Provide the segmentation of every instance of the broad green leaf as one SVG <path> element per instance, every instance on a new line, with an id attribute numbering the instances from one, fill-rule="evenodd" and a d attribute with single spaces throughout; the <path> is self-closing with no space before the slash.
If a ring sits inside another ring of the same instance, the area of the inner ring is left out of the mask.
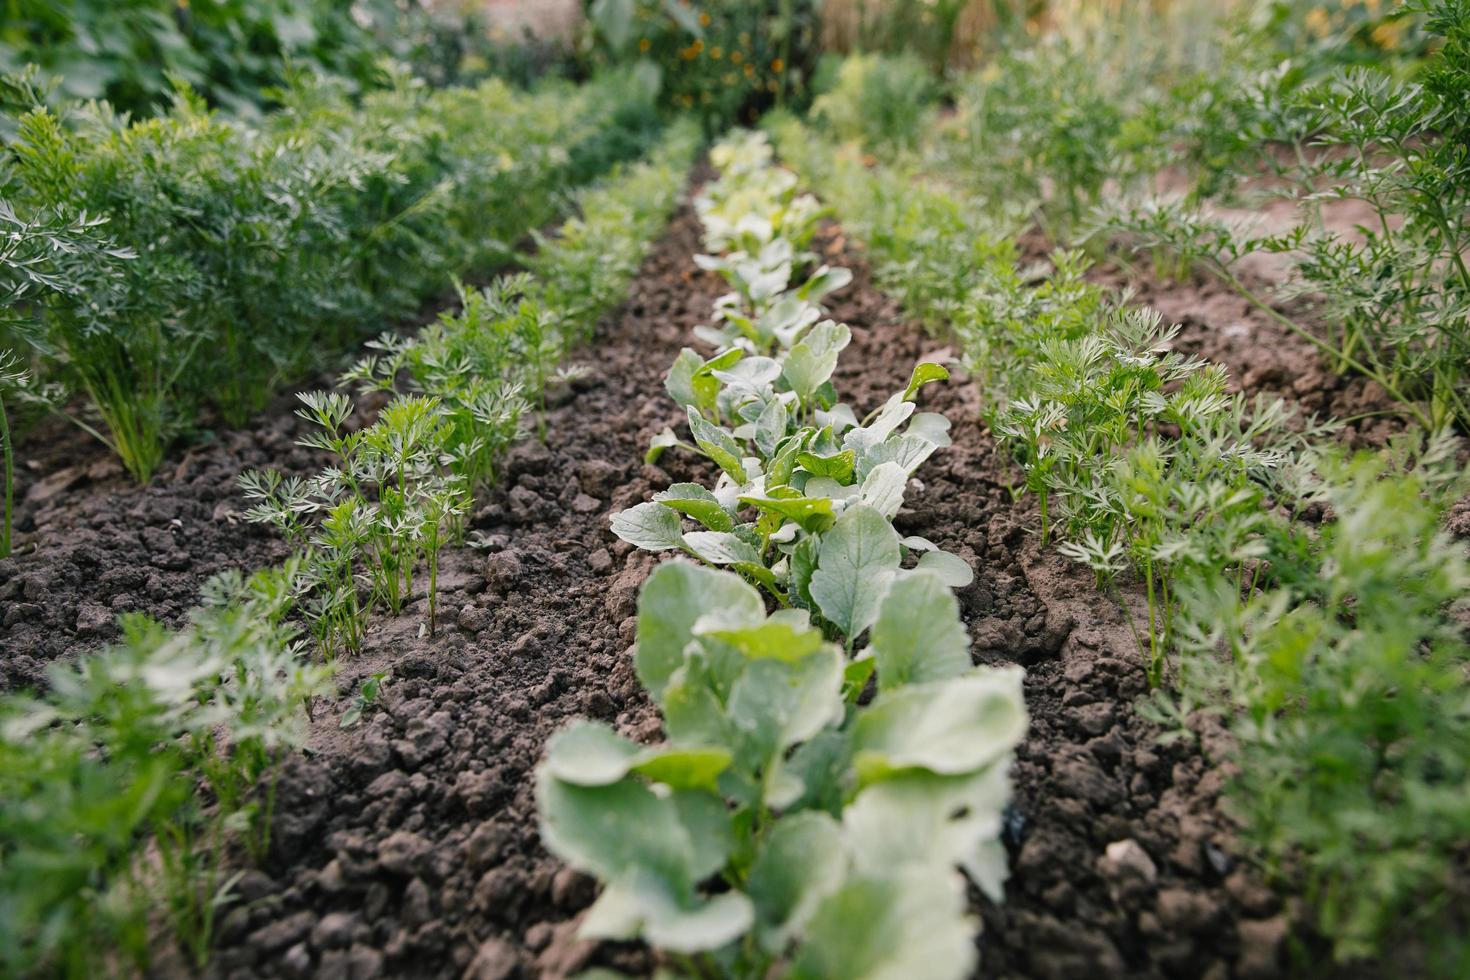
<path id="1" fill-rule="evenodd" d="M 655 700 L 660 700 L 671 676 L 684 662 L 684 650 L 693 638 L 693 625 L 711 608 L 719 608 L 729 622 L 761 622 L 766 608 L 760 594 L 737 576 L 681 561 L 664 563 L 657 568 L 644 586 L 639 599 L 635 664 L 639 678 Z"/>
<path id="2" fill-rule="evenodd" d="M 702 789 L 712 793 L 717 792 L 716 778 L 731 762 L 730 752 L 720 748 L 678 748 L 667 746 L 643 746 L 622 737 L 605 724 L 579 720 L 552 738 L 543 767 L 558 780 L 581 786 L 603 786 L 613 784 L 632 772 L 677 789 Z"/>
<path id="3" fill-rule="evenodd" d="M 773 572 L 762 563 L 745 561 L 738 561 L 730 563 L 729 568 L 734 571 L 753 579 L 784 601 L 783 595 L 779 590 L 777 578 Z"/>
<path id="4" fill-rule="evenodd" d="M 816 392 L 831 376 L 838 362 L 837 351 L 817 352 L 804 342 L 794 346 L 789 352 L 783 366 L 783 377 L 791 391 L 795 392 L 803 403 L 810 403 Z"/>
<path id="5" fill-rule="evenodd" d="M 808 532 L 819 533 L 830 527 L 835 519 L 832 500 L 824 497 L 803 497 L 780 498 L 768 495 L 741 497 L 741 502 L 752 506 L 765 513 L 775 514 L 792 521 Z"/>
<path id="6" fill-rule="evenodd" d="M 783 765 L 788 777 L 798 780 L 803 786 L 801 796 L 787 804 L 787 811 L 817 809 L 835 815 L 840 813 L 850 788 L 850 734 L 839 728 L 831 728 L 823 731 L 794 749 Z"/>
<path id="7" fill-rule="evenodd" d="M 806 451 L 798 455 L 797 463 L 809 472 L 817 476 L 830 478 L 843 485 L 851 484 L 856 460 L 855 453 L 850 449 L 828 456 L 820 456 Z"/>
<path id="8" fill-rule="evenodd" d="M 716 637 L 734 646 L 750 659 L 776 659 L 792 662 L 802 660 L 819 650 L 824 642 L 821 632 L 810 625 L 807 613 L 801 610 L 779 610 L 762 623 L 739 627 L 722 627 L 699 631 Z"/>
<path id="9" fill-rule="evenodd" d="M 699 403 L 693 384 L 693 378 L 703 365 L 704 361 L 696 351 L 684 347 L 676 358 L 665 379 L 665 388 L 670 397 L 682 408 L 697 407 Z"/>
<path id="10" fill-rule="evenodd" d="M 702 451 L 738 484 L 745 483 L 746 477 L 740 447 L 724 429 L 709 422 L 692 407 L 687 412 L 688 423 L 696 443 Z"/>
<path id="11" fill-rule="evenodd" d="M 936 444 L 926 439 L 906 433 L 900 436 L 892 437 L 872 447 L 859 456 L 858 473 L 864 479 L 872 470 L 886 462 L 896 462 L 906 473 L 911 474 L 939 448 Z"/>
<path id="12" fill-rule="evenodd" d="M 669 428 L 665 428 L 650 441 L 650 445 L 644 456 L 645 463 L 654 465 L 664 452 L 664 451 L 677 445 L 679 441 L 677 435 Z"/>
<path id="13" fill-rule="evenodd" d="M 728 768 L 732 760 L 731 752 L 723 748 L 678 748 L 670 746 L 645 748 L 636 759 L 632 771 L 653 781 L 666 785 L 675 790 L 702 790 L 713 795 L 718 793 L 717 777 Z"/>
<path id="14" fill-rule="evenodd" d="M 550 851 L 574 867 L 608 881 L 616 881 L 642 869 L 657 869 L 663 886 L 677 900 L 689 900 L 698 881 L 719 867 L 710 868 L 710 854 L 700 854 L 672 797 L 680 794 L 659 795 L 631 777 L 606 786 L 580 786 L 559 780 L 543 767 L 537 774 L 541 838 Z M 717 802 L 717 797 L 699 794 Z"/>
<path id="15" fill-rule="evenodd" d="M 781 441 L 785 436 L 788 423 L 788 411 L 779 397 L 772 397 L 766 404 L 756 423 L 754 442 L 764 458 L 768 459 L 775 454 Z"/>
<path id="16" fill-rule="evenodd" d="M 842 632 L 850 647 L 877 616 L 879 602 L 897 570 L 900 556 L 897 532 L 881 513 L 863 504 L 849 506 L 822 537 L 816 571 L 812 574 L 809 590 L 822 615 Z"/>
<path id="17" fill-rule="evenodd" d="M 551 737 L 542 769 L 558 780 L 581 786 L 605 786 L 617 782 L 626 776 L 643 747 L 620 735 L 603 723 L 579 720 Z"/>
<path id="18" fill-rule="evenodd" d="M 798 662 L 769 658 L 750 660 L 745 670 L 733 686 L 728 705 L 728 715 L 745 737 L 742 749 L 737 752 L 737 764 L 765 767 L 791 747 L 842 721 L 845 707 L 841 695 L 843 658 L 834 646 L 827 644 Z"/>
<path id="19" fill-rule="evenodd" d="M 654 495 L 653 501 L 690 517 L 713 531 L 731 531 L 734 526 L 734 520 L 712 493 L 702 486 L 692 483 L 673 484 L 666 490 Z"/>
<path id="20" fill-rule="evenodd" d="M 760 854 L 747 879 L 746 890 L 754 904 L 762 946 L 773 955 L 783 954 L 791 938 L 799 934 L 824 899 L 841 885 L 846 873 L 847 857 L 839 825 L 827 813 L 803 812 L 780 818 L 766 837 Z"/>
<path id="21" fill-rule="evenodd" d="M 761 557 L 756 548 L 733 533 L 711 531 L 690 532 L 684 536 L 685 544 L 691 552 L 705 562 L 717 565 L 727 565 L 739 562 L 760 564 Z"/>
<path id="22" fill-rule="evenodd" d="M 680 514 L 660 504 L 649 502 L 637 505 L 613 515 L 610 520 L 610 528 L 616 536 L 644 550 L 657 551 L 683 547 L 684 542 Z"/>
<path id="23" fill-rule="evenodd" d="M 909 477 L 897 463 L 888 462 L 879 465 L 869 472 L 862 483 L 859 499 L 862 503 L 872 507 L 890 521 L 898 512 L 902 506 Z"/>
<path id="24" fill-rule="evenodd" d="M 972 775 L 944 777 L 925 772 L 912 772 L 865 788 L 843 812 L 842 823 L 858 872 L 879 873 L 893 867 L 928 865 L 939 876 L 961 866 L 992 900 L 1001 901 L 1006 873 L 1005 849 L 999 840 L 1003 810 L 1011 796 L 1007 768 L 996 764 Z"/>
<path id="25" fill-rule="evenodd" d="M 916 568 L 937 574 L 949 588 L 955 589 L 967 587 L 974 580 L 974 573 L 968 563 L 955 554 L 935 549 L 921 555 L 917 563 Z"/>
<path id="26" fill-rule="evenodd" d="M 814 536 L 801 539 L 793 549 L 790 556 L 790 575 L 792 592 L 811 608 L 816 608 L 816 603 L 810 592 L 810 583 L 816 568 L 820 545 L 820 539 Z"/>
<path id="27" fill-rule="evenodd" d="M 795 469 L 797 459 L 812 434 L 808 428 L 789 437 L 781 443 L 774 457 L 770 460 L 766 474 L 767 486 L 789 485 Z"/>
<path id="28" fill-rule="evenodd" d="M 694 10 L 688 5 L 678 0 L 663 0 L 663 7 L 670 17 L 674 19 L 683 30 L 697 38 L 702 38 L 704 34 L 702 27 Z"/>
<path id="29" fill-rule="evenodd" d="M 582 938 L 624 940 L 642 938 L 656 946 L 673 952 L 689 954 L 718 949 L 737 939 L 752 927 L 754 920 L 753 908 L 745 895 L 738 892 L 727 892 L 708 898 L 681 898 L 671 892 L 660 876 L 650 869 L 639 868 L 608 885 L 587 913 L 578 932 Z"/>
<path id="30" fill-rule="evenodd" d="M 935 413 L 916 413 L 910 420 L 905 432 L 906 436 L 919 438 L 931 443 L 940 448 L 948 447 L 953 444 L 949 433 L 951 426 L 950 421 L 943 415 Z"/>
<path id="31" fill-rule="evenodd" d="M 881 694 L 859 716 L 853 727 L 854 763 L 861 783 L 865 785 L 908 770 L 926 770 L 941 775 L 956 775 L 975 772 L 1009 755 L 1025 733 L 1028 722 L 1020 686 L 1025 673 L 1018 668 L 981 668 L 961 677 L 904 686 Z"/>
<path id="32" fill-rule="evenodd" d="M 804 939 L 785 980 L 916 980 L 961 980 L 971 974 L 975 966 L 974 924 L 965 916 L 965 895 L 958 875 L 935 875 L 930 868 L 895 868 L 881 876 L 851 877 L 821 903 L 804 931 Z"/>
<path id="33" fill-rule="evenodd" d="M 915 409 L 913 403 L 900 400 L 897 396 L 892 396 L 873 420 L 865 425 L 847 431 L 843 437 L 843 446 L 864 454 L 871 452 L 873 448 L 887 440 L 903 422 L 907 421 L 913 414 Z"/>
<path id="34" fill-rule="evenodd" d="M 797 295 L 800 299 L 810 302 L 816 302 L 832 292 L 845 286 L 852 281 L 852 274 L 849 268 L 823 265 L 797 290 Z"/>
<path id="35" fill-rule="evenodd" d="M 869 648 L 876 661 L 880 691 L 886 692 L 906 685 L 956 677 L 970 670 L 969 636 L 960 618 L 958 604 L 953 594 L 936 575 L 916 572 L 902 576 L 893 581 L 882 601 L 869 637 Z"/>
<path id="36" fill-rule="evenodd" d="M 939 364 L 928 362 L 920 362 L 914 368 L 910 380 L 902 397 L 904 401 L 912 401 L 917 392 L 923 385 L 937 381 L 948 380 L 950 375 L 947 369 Z"/>

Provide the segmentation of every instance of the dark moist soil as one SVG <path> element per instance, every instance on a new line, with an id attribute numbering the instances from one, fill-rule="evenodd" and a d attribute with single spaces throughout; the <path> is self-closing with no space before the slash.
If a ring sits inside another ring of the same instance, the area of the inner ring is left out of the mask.
<path id="1" fill-rule="evenodd" d="M 638 463 L 650 437 L 680 416 L 662 391 L 663 374 L 724 287 L 692 266 L 700 246 L 697 221 L 686 205 L 649 257 L 626 302 L 577 361 L 590 369 L 549 411 L 547 442 L 519 446 L 508 463 L 505 484 L 482 504 L 472 522 L 487 551 L 454 551 L 443 564 L 438 635 L 422 636 L 421 610 L 376 624 L 363 655 L 341 664 L 338 699 L 317 704 L 309 752 L 286 761 L 279 776 L 270 859 L 238 881 L 239 904 L 224 916 L 210 975 L 225 977 L 561 977 L 599 963 L 645 974 L 653 964 L 640 948 L 578 942 L 574 933 L 596 885 L 552 859 L 538 843 L 532 773 L 549 735 L 577 716 L 604 719 L 639 740 L 659 738 L 659 719 L 636 681 L 629 658 L 638 589 L 659 559 L 618 542 L 607 529 L 607 516 L 680 479 L 710 480 L 704 462 L 670 452 L 657 468 Z M 971 560 L 977 580 L 959 595 L 979 662 L 1026 664 L 1031 731 L 1017 754 L 1015 810 L 1007 825 L 1014 873 L 1003 908 L 974 900 L 984 926 L 981 975 L 989 977 L 1272 977 L 1284 975 L 1288 924 L 1281 902 L 1242 861 L 1218 800 L 1227 772 L 1211 762 L 1222 745 L 1219 732 L 1165 745 L 1132 706 L 1146 688 L 1141 658 L 1115 604 L 1097 593 L 1089 577 L 1036 545 L 1030 506 L 1011 501 L 1012 470 L 977 424 L 977 398 L 968 384 L 927 387 L 924 407 L 945 412 L 954 423 L 955 446 L 925 464 L 897 524 Z M 838 387 L 861 411 L 902 387 L 916 358 L 944 354 L 873 288 L 862 260 L 833 232 L 822 242 L 857 274 L 831 311 L 855 331 Z M 391 668 L 384 708 L 345 732 L 337 722 L 364 677 Z"/>
<path id="2" fill-rule="evenodd" d="M 147 487 L 139 487 L 95 441 L 57 421 L 47 422 L 18 447 L 17 540 L 13 556 L 0 562 L 0 690 L 44 687 L 46 667 L 53 661 L 94 649 L 118 637 L 116 617 L 123 612 L 145 612 L 175 627 L 198 601 L 200 587 L 210 575 L 231 569 L 254 570 L 283 560 L 289 551 L 274 533 L 243 521 L 244 501 L 234 483 L 240 471 L 270 467 L 301 474 L 320 466 L 320 457 L 294 445 L 298 433 L 292 396 L 282 396 L 251 430 L 226 431 L 166 462 Z"/>

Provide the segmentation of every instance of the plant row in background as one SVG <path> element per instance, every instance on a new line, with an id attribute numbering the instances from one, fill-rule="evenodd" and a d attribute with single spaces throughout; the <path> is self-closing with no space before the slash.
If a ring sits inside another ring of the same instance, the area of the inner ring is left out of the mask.
<path id="1" fill-rule="evenodd" d="M 564 193 L 638 151 L 659 123 L 643 90 L 622 77 L 574 89 L 561 83 L 526 96 L 493 81 L 472 89 L 428 90 L 404 76 L 395 87 L 352 102 L 331 83 L 300 76 L 280 95 L 284 108 L 256 124 L 232 121 L 207 110 L 193 93 L 180 89 L 168 114 L 133 123 L 97 103 L 45 109 L 30 78 L 12 75 L 2 83 L 21 114 L 0 175 L 0 220 L 8 240 L 1 289 L 11 302 L 0 337 L 32 366 L 35 383 L 21 393 L 65 412 L 113 449 L 136 479 L 146 480 L 159 463 L 170 436 L 196 423 L 206 403 L 234 426 L 262 407 L 275 388 L 384 323 L 408 314 L 452 275 L 493 267 L 511 257 L 518 239 L 556 214 Z"/>
<path id="2" fill-rule="evenodd" d="M 1157 270 L 1171 276 L 1197 270 L 1213 275 L 1288 329 L 1318 346 L 1338 372 L 1361 374 L 1380 384 L 1422 427 L 1470 426 L 1470 270 L 1470 165 L 1465 160 L 1470 92 L 1470 5 L 1463 0 L 1414 0 L 1373 11 L 1352 3 L 1317 7 L 1320 18 L 1367 25 L 1374 37 L 1396 38 L 1426 59 L 1406 61 L 1317 58 L 1303 41 L 1281 47 L 1266 37 L 1292 21 L 1283 13 L 1228 30 L 1230 19 L 1176 15 L 1160 31 L 1149 13 L 1071 24 L 1043 40 L 1006 49 L 957 85 L 955 114 L 934 129 L 923 150 L 929 171 L 993 204 L 1016 203 L 1058 242 L 1119 240 L 1154 257 Z M 1279 254 L 1291 272 L 1280 286 L 1254 279 L 1242 259 Z M 1290 220 L 1279 228 L 1220 218 L 1220 206 L 1280 212 Z M 1359 215 L 1350 229 L 1324 221 L 1324 211 L 1347 203 Z M 871 74 L 904 78 L 900 61 Z"/>
<path id="3" fill-rule="evenodd" d="M 259 473 L 245 482 L 262 500 L 250 517 L 280 524 L 301 550 L 283 566 L 246 579 L 229 575 L 209 583 L 189 626 L 174 634 L 142 616 L 125 619 L 122 644 L 51 672 L 47 694 L 13 696 L 0 705 L 0 961 L 5 973 L 89 976 L 124 961 L 146 969 L 164 922 L 197 965 L 208 956 L 214 920 L 232 901 L 225 854 L 261 856 L 268 845 L 274 763 L 301 743 L 311 698 L 326 691 L 334 657 L 361 644 L 369 611 L 398 612 L 423 588 L 433 626 L 436 559 L 445 541 L 461 536 L 469 494 L 494 478 L 494 464 L 511 440 L 520 437 L 560 354 L 589 335 L 596 318 L 624 291 L 649 243 L 672 210 L 699 139 L 693 124 L 674 126 L 647 161 L 619 171 L 575 200 L 578 212 L 525 263 L 530 271 L 464 297 L 464 311 L 443 317 L 413 340 L 387 335 L 348 380 L 394 394 L 370 426 L 348 428 L 351 403 L 342 393 L 309 393 L 302 413 L 321 427 L 307 443 L 336 453 L 336 463 L 311 480 L 292 483 Z"/>
<path id="4" fill-rule="evenodd" d="M 0 71 L 17 71 L 32 63 L 58 81 L 58 96 L 67 99 L 105 99 L 120 110 L 142 117 L 165 109 L 176 78 L 187 83 L 215 106 L 237 117 L 253 117 L 273 103 L 273 92 L 293 69 L 337 76 L 356 93 L 378 88 L 385 82 L 384 60 L 390 57 L 410 65 L 419 76 L 447 82 L 490 68 L 501 51 L 469 4 L 445 3 L 426 5 L 416 0 L 219 0 L 193 5 L 172 0 L 9 0 L 0 34 Z"/>
<path id="5" fill-rule="evenodd" d="M 712 255 L 696 257 L 732 287 L 715 305 L 716 325 L 698 330 L 714 357 L 684 349 L 666 378 L 666 390 L 686 413 L 690 442 L 665 431 L 649 452 L 696 452 L 719 468 L 713 487 L 681 482 L 611 519 L 614 533 L 644 550 L 682 552 L 704 564 L 678 560 L 659 565 L 640 593 L 635 670 L 663 715 L 666 741 L 653 747 L 632 742 L 601 723 L 579 722 L 555 736 L 537 773 L 542 839 L 552 852 L 604 884 L 581 926 L 585 937 L 646 941 L 676 975 L 757 977 L 966 976 L 975 968 L 974 923 L 967 918 L 966 878 L 998 901 L 1007 860 L 999 838 L 1011 753 L 1027 727 L 1018 669 L 974 668 L 952 586 L 969 582 L 970 568 L 920 538 L 901 538 L 892 525 L 915 467 L 948 443 L 946 419 L 914 410 L 921 386 L 948 376 L 938 365 L 919 364 L 906 388 L 862 418 L 838 398 L 831 379 L 850 330 L 826 317 L 819 300 L 851 279 L 847 270 L 821 266 L 807 249 L 822 210 L 774 165 L 764 136 L 738 133 L 710 155 L 722 173 L 695 201 Z"/>
<path id="6" fill-rule="evenodd" d="M 577 196 L 578 212 L 527 261 L 528 273 L 503 277 L 482 291 L 461 290 L 462 310 L 445 314 L 411 338 L 385 333 L 342 379 L 344 385 L 391 396 L 370 426 L 355 425 L 353 400 L 344 392 L 306 392 L 299 414 L 317 428 L 302 444 L 329 452 L 333 462 L 316 476 L 285 478 L 273 471 L 246 472 L 239 482 L 253 504 L 246 519 L 276 527 L 303 553 L 306 618 L 324 656 L 356 652 L 364 639 L 367 614 L 375 608 L 398 615 L 414 593 L 415 573 L 426 570 L 427 630 L 435 629 L 437 562 L 442 547 L 464 538 L 464 519 L 474 493 L 493 482 L 501 456 L 528 429 L 527 418 L 543 405 L 547 388 L 559 380 L 557 364 L 570 348 L 589 339 L 597 318 L 625 293 L 651 240 L 668 221 L 699 136 L 686 121 L 675 126 L 648 159 Z"/>
<path id="7" fill-rule="evenodd" d="M 771 123 L 781 151 L 868 246 L 881 282 L 932 328 L 952 332 L 984 397 L 983 418 L 1020 466 L 1040 506 L 1039 533 L 1096 572 L 1101 585 L 1136 579 L 1146 604 L 1132 621 L 1154 685 L 1173 681 L 1172 697 L 1156 694 L 1156 704 L 1223 711 L 1232 722 L 1242 764 L 1231 791 L 1272 873 L 1305 878 L 1322 930 L 1342 958 L 1369 955 L 1408 933 L 1431 934 L 1415 916 L 1433 919 L 1449 886 L 1470 797 L 1470 733 L 1462 675 L 1470 653 L 1450 607 L 1464 600 L 1470 573 L 1464 552 L 1436 528 L 1452 487 L 1454 440 L 1446 435 L 1404 439 L 1386 461 L 1346 461 L 1325 437 L 1333 425 L 1294 417 L 1284 404 L 1229 394 L 1223 368 L 1171 350 L 1174 331 L 1157 316 L 1086 280 L 1084 255 L 1060 250 L 1043 267 L 1018 266 L 1014 218 L 899 165 L 870 166 L 788 117 Z M 1301 519 L 1326 507 L 1332 519 L 1322 526 Z"/>

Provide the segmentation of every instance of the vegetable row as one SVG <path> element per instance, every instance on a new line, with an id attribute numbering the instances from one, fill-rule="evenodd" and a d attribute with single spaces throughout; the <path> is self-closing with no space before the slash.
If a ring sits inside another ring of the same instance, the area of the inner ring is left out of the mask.
<path id="1" fill-rule="evenodd" d="M 966 198 L 901 164 L 871 166 L 791 118 L 770 124 L 784 157 L 833 203 L 849 229 L 868 244 L 881 282 L 933 328 L 954 335 L 984 396 L 983 419 L 1018 464 L 1039 504 L 1038 533 L 1093 570 L 1133 625 L 1156 690 L 1147 711 L 1173 727 L 1195 709 L 1223 713 L 1236 736 L 1239 772 L 1229 789 L 1268 873 L 1304 883 L 1320 928 L 1342 959 L 1372 954 L 1407 926 L 1410 910 L 1445 897 L 1462 834 L 1470 795 L 1470 737 L 1463 674 L 1470 650 L 1454 616 L 1470 591 L 1470 562 L 1439 526 L 1446 508 L 1465 487 L 1455 463 L 1459 443 L 1450 435 L 1407 434 L 1376 457 L 1348 458 L 1329 438 L 1336 424 L 1298 417 L 1287 404 L 1230 393 L 1225 368 L 1173 351 L 1176 328 L 1088 280 L 1082 254 L 1058 250 L 1043 270 L 1024 266 L 985 198 Z"/>
<path id="2" fill-rule="evenodd" d="M 469 496 L 493 477 L 493 464 L 510 440 L 530 434 L 526 421 L 559 355 L 589 335 L 596 318 L 622 293 L 673 206 L 699 139 L 693 124 L 675 124 L 647 161 L 622 170 L 577 197 L 578 214 L 543 241 L 528 274 L 509 277 L 481 293 L 465 293 L 465 309 L 372 357 L 392 357 L 398 385 L 372 425 L 347 430 L 351 401 L 339 392 L 306 394 L 302 412 L 322 426 L 309 443 L 338 452 L 337 464 L 299 484 L 260 474 L 246 485 L 270 490 L 251 516 L 281 524 L 299 550 L 284 566 L 250 576 L 229 575 L 210 581 L 188 627 L 173 633 L 142 616 L 125 617 L 123 641 L 114 648 L 52 670 L 46 694 L 10 696 L 0 711 L 0 973 L 88 976 L 122 961 L 145 968 L 156 949 L 161 920 L 198 965 L 208 956 L 214 922 L 232 902 L 224 857 L 241 847 L 258 859 L 269 846 L 275 763 L 303 741 L 311 698 L 329 692 L 334 657 L 361 644 L 370 612 L 402 610 L 426 571 L 431 627 L 437 556 L 445 542 L 461 535 Z M 386 388 L 393 377 L 359 365 L 349 380 Z M 481 410 L 497 397 L 499 413 L 480 421 Z"/>
<path id="3" fill-rule="evenodd" d="M 453 275 L 492 268 L 512 258 L 517 241 L 558 213 L 565 189 L 586 183 L 616 161 L 636 155 L 658 129 L 658 117 L 638 87 L 611 76 L 582 86 L 553 85 L 528 95 L 498 83 L 430 91 L 405 75 L 390 88 L 352 100 L 333 82 L 302 75 L 279 95 L 284 108 L 254 123 L 225 118 L 181 87 L 166 115 L 134 121 L 97 102 L 50 110 L 31 75 L 4 76 L 0 91 L 17 127 L 0 174 L 0 347 L 12 347 L 28 371 L 29 383 L 2 393 L 62 413 L 110 447 L 138 481 L 149 479 L 171 438 L 217 413 L 228 425 L 240 425 L 281 386 L 409 312 Z"/>
<path id="4" fill-rule="evenodd" d="M 821 299 L 850 280 L 849 271 L 821 265 L 808 249 L 823 211 L 772 158 L 764 136 L 745 132 L 726 139 L 710 155 L 722 174 L 695 199 L 711 255 L 696 257 L 732 287 L 714 306 L 714 324 L 697 331 L 714 356 L 683 350 L 667 376 L 665 390 L 686 413 L 688 441 L 669 430 L 655 439 L 649 456 L 684 451 L 704 457 L 718 471 L 712 486 L 680 483 L 611 518 L 614 533 L 640 548 L 679 556 L 657 566 L 640 593 L 634 659 L 637 675 L 663 716 L 665 742 L 639 745 L 601 723 L 577 722 L 554 737 L 536 778 L 543 841 L 554 854 L 602 881 L 602 892 L 582 922 L 583 936 L 648 942 L 675 975 L 846 977 L 897 975 L 963 978 L 975 968 L 974 924 L 967 915 L 966 880 L 999 901 L 1007 867 L 1000 832 L 1012 751 L 1027 727 L 1019 669 L 974 668 L 953 588 L 970 582 L 970 568 L 921 538 L 901 538 L 892 525 L 917 466 L 948 444 L 946 419 L 914 408 L 922 386 L 948 376 L 938 365 L 919 364 L 905 387 L 863 417 L 839 399 L 832 378 L 850 329 L 826 316 Z"/>

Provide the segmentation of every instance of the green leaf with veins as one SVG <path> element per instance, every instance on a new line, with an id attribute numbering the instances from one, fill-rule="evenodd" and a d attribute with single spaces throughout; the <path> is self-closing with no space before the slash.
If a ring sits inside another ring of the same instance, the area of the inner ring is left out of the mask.
<path id="1" fill-rule="evenodd" d="M 914 368 L 909 382 L 902 396 L 904 401 L 912 401 L 918 391 L 923 385 L 936 381 L 949 380 L 950 374 L 946 368 L 938 364 L 930 362 L 920 362 Z"/>
<path id="2" fill-rule="evenodd" d="M 609 526 L 616 536 L 644 550 L 658 551 L 684 547 L 684 541 L 681 518 L 678 513 L 658 503 L 645 502 L 612 515 Z"/>
<path id="3" fill-rule="evenodd" d="M 787 488 L 775 487 L 765 496 L 742 496 L 740 501 L 756 508 L 764 513 L 774 514 L 792 521 L 809 533 L 820 533 L 833 525 L 835 518 L 832 499 L 824 497 L 807 497 L 799 495 L 787 498 L 775 496 L 776 492 Z"/>
<path id="4" fill-rule="evenodd" d="M 773 826 L 747 879 L 746 890 L 754 904 L 761 945 L 771 955 L 781 955 L 792 938 L 800 933 L 825 898 L 841 885 L 847 873 L 847 856 L 839 824 L 824 812 L 801 812 L 781 819 Z"/>
<path id="5" fill-rule="evenodd" d="M 750 563 L 759 565 L 761 561 L 760 553 L 755 547 L 733 533 L 710 531 L 701 531 L 684 534 L 684 543 L 691 552 L 705 562 L 717 565 L 728 565 L 734 563 Z"/>
<path id="6" fill-rule="evenodd" d="M 644 746 L 622 737 L 605 724 L 579 720 L 554 736 L 548 746 L 545 768 L 557 779 L 579 786 L 605 786 L 619 781 L 630 773 L 635 773 L 677 789 L 699 789 L 717 793 L 716 777 L 727 768 L 731 760 L 729 751 L 722 748 L 676 748 L 668 746 Z"/>
<path id="7" fill-rule="evenodd" d="M 692 407 L 687 409 L 688 423 L 697 446 L 723 471 L 740 485 L 746 482 L 741 449 L 726 430 L 709 422 Z"/>
<path id="8" fill-rule="evenodd" d="M 694 637 L 693 625 L 711 609 L 720 609 L 725 622 L 760 622 L 764 615 L 764 603 L 757 591 L 737 577 L 681 561 L 662 564 L 653 572 L 640 594 L 635 665 L 640 680 L 656 701 L 660 701 L 671 676 L 684 663 L 686 647 Z"/>
<path id="9" fill-rule="evenodd" d="M 823 901 L 805 928 L 805 939 L 785 976 L 786 980 L 824 980 L 841 976 L 844 980 L 959 980 L 970 975 L 976 962 L 972 923 L 965 914 L 965 898 L 961 882 L 955 874 L 935 875 L 932 868 L 898 868 L 879 876 L 850 876 L 843 885 Z"/>
<path id="10" fill-rule="evenodd" d="M 882 514 L 867 505 L 857 504 L 847 508 L 822 537 L 816 571 L 812 574 L 809 590 L 823 616 L 841 631 L 850 647 L 876 617 L 881 599 L 898 568 L 900 556 L 897 532 Z"/>
<path id="11" fill-rule="evenodd" d="M 890 586 L 881 603 L 870 633 L 868 649 L 876 662 L 880 692 L 886 692 L 905 685 L 957 677 L 970 669 L 969 636 L 959 615 L 959 606 L 953 594 L 938 577 L 930 573 L 912 572 L 897 578 Z"/>
<path id="12" fill-rule="evenodd" d="M 767 459 L 774 455 L 779 447 L 781 440 L 785 438 L 790 415 L 780 397 L 772 397 L 765 405 L 756 422 L 754 441 L 762 456 Z"/>
<path id="13" fill-rule="evenodd" d="M 800 453 L 797 457 L 798 464 L 813 475 L 830 478 L 843 485 L 851 484 L 856 462 L 856 454 L 851 450 L 845 450 L 828 456 L 822 456 L 809 452 Z"/>
<path id="14" fill-rule="evenodd" d="M 709 490 L 695 483 L 680 483 L 672 485 L 666 490 L 654 495 L 654 502 L 690 517 L 712 531 L 731 531 L 735 525 L 734 520 Z"/>
<path id="15" fill-rule="evenodd" d="M 1005 848 L 1000 839 L 1003 811 L 1010 798 L 1010 781 L 1004 766 L 991 765 L 974 774 L 939 776 L 926 772 L 911 772 L 864 788 L 848 806 L 842 816 L 844 835 L 859 873 L 880 873 L 891 867 L 928 866 L 937 876 L 947 873 L 958 864 L 993 901 L 1001 901 L 1007 872 Z"/>
<path id="16" fill-rule="evenodd" d="M 1022 672 L 1019 668 L 978 672 L 961 677 L 904 686 L 883 693 L 857 718 L 853 730 L 854 761 L 861 785 L 865 785 L 913 769 L 927 770 L 944 776 L 973 772 L 1009 755 L 1011 747 L 1024 735 L 1028 723 L 1021 692 Z"/>

